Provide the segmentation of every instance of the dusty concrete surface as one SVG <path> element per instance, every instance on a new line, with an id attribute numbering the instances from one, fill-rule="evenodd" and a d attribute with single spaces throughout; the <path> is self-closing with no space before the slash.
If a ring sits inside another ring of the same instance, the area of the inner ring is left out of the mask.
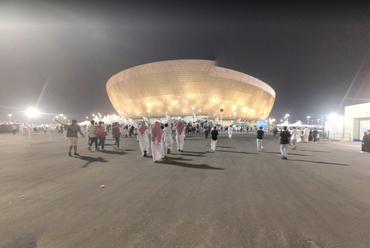
<path id="1" fill-rule="evenodd" d="M 80 157 L 67 157 L 68 142 L 60 135 L 53 133 L 51 143 L 30 145 L 25 136 L 5 134 L 0 135 L 1 154 L 0 175 L 0 247 L 9 248 L 38 247 L 98 247 L 280 247 L 370 247 L 370 154 L 360 154 L 359 143 L 345 143 L 299 144 L 296 151 L 289 150 L 288 160 L 281 160 L 276 138 L 267 135 L 264 141 L 265 152 L 259 154 L 256 150 L 255 134 L 235 135 L 230 142 L 224 135 L 219 138 L 217 152 L 210 152 L 210 139 L 207 144 L 203 137 L 186 137 L 184 153 L 177 152 L 175 148 L 167 161 L 153 164 L 152 158 L 142 158 L 135 138 L 122 139 L 120 152 L 112 148 L 113 140 L 108 140 L 107 152 L 88 152 L 86 138 L 80 140 L 79 149 Z"/>

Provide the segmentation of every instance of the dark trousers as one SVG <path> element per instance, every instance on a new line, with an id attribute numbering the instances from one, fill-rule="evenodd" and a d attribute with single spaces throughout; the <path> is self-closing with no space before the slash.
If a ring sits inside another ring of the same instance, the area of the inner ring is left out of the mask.
<path id="1" fill-rule="evenodd" d="M 100 149 L 104 149 L 105 142 L 105 138 L 99 138 L 99 146 L 102 148 Z"/>
<path id="2" fill-rule="evenodd" d="M 205 135 L 205 139 L 207 139 L 209 134 L 209 129 L 208 131 L 204 131 Z"/>
<path id="3" fill-rule="evenodd" d="M 116 142 L 115 143 L 116 146 L 119 147 L 120 137 L 115 137 Z"/>
<path id="4" fill-rule="evenodd" d="M 97 142 L 97 138 L 95 137 L 90 137 L 89 147 L 90 146 L 91 147 L 94 142 L 95 144 L 95 149 L 97 149 L 97 144 L 98 146 Z"/>

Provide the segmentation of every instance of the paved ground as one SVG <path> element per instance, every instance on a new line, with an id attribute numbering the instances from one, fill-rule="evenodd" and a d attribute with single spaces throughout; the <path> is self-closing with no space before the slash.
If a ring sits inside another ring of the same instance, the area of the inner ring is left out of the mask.
<path id="1" fill-rule="evenodd" d="M 120 152 L 113 149 L 113 140 L 108 140 L 107 152 L 87 152 L 87 138 L 80 140 L 79 151 L 82 156 L 71 158 L 67 156 L 68 141 L 54 133 L 52 143 L 30 145 L 25 137 L 19 135 L 1 134 L 0 139 L 1 151 L 0 176 L 0 247 L 8 248 L 53 247 L 101 248 L 116 247 L 293 247 L 370 247 L 370 154 L 359 154 L 359 144 L 351 143 L 299 144 L 298 149 L 289 153 L 287 161 L 281 159 L 276 139 L 268 135 L 264 141 L 265 153 L 256 152 L 254 134 L 235 135 L 230 142 L 224 135 L 219 139 L 217 152 L 210 152 L 210 142 L 206 143 L 201 137 L 188 137 L 185 142 L 185 153 L 174 152 L 166 162 L 154 164 L 151 158 L 140 157 L 138 144 L 134 138 L 123 139 Z"/>

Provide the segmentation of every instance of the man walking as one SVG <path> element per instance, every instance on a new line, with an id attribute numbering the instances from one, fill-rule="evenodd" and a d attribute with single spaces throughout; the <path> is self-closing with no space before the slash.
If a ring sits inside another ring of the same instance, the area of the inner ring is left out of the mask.
<path id="1" fill-rule="evenodd" d="M 207 122 L 206 120 L 205 123 L 204 122 L 203 127 L 205 135 L 205 139 L 207 140 L 210 130 L 209 128 L 210 128 L 208 123 Z"/>
<path id="2" fill-rule="evenodd" d="M 105 146 L 105 142 L 106 132 L 103 122 L 99 122 L 99 124 L 96 128 L 96 136 L 99 140 L 99 146 L 101 151 L 105 151 L 104 146 Z"/>
<path id="3" fill-rule="evenodd" d="M 167 122 L 164 126 L 164 135 L 163 133 L 165 148 L 165 153 L 166 151 L 168 155 L 169 154 L 171 153 L 173 143 L 172 132 L 171 128 L 167 125 L 169 124 Z"/>
<path id="4" fill-rule="evenodd" d="M 216 150 L 217 140 L 218 132 L 216 127 L 214 127 L 211 133 L 211 148 L 214 152 Z"/>
<path id="5" fill-rule="evenodd" d="M 317 132 L 316 128 L 314 128 L 313 135 L 313 140 L 314 142 L 318 142 L 318 138 L 317 140 L 318 134 L 318 130 Z"/>
<path id="6" fill-rule="evenodd" d="M 260 126 L 259 130 L 257 132 L 257 141 L 256 139 L 257 145 L 257 150 L 258 152 L 263 151 L 264 151 L 263 144 L 263 140 L 264 132 L 262 126 Z"/>
<path id="7" fill-rule="evenodd" d="M 280 150 L 282 155 L 282 159 L 288 160 L 287 159 L 288 147 L 290 143 L 291 137 L 291 135 L 289 131 L 287 131 L 287 126 L 284 126 L 283 130 L 280 135 L 279 140 Z"/>
<path id="8" fill-rule="evenodd" d="M 88 150 L 91 151 L 91 147 L 94 142 L 95 144 L 95 152 L 97 149 L 97 141 L 96 132 L 95 121 L 93 120 L 91 120 L 91 124 L 88 128 L 89 138 L 89 143 Z"/>
<path id="9" fill-rule="evenodd" d="M 116 122 L 112 125 L 114 125 L 112 129 L 113 136 L 115 140 L 115 147 L 119 149 L 120 139 L 121 135 L 119 126 L 118 122 Z"/>
<path id="10" fill-rule="evenodd" d="M 296 143 L 298 139 L 299 131 L 298 132 L 294 126 L 293 129 L 291 132 L 291 142 L 293 147 L 292 148 L 294 151 L 296 148 Z"/>
<path id="11" fill-rule="evenodd" d="M 77 122 L 76 120 L 72 120 L 72 125 L 69 125 L 59 122 L 60 121 L 53 119 L 57 122 L 63 126 L 65 126 L 67 130 L 67 138 L 68 138 L 70 142 L 69 153 L 68 151 L 69 156 L 71 156 L 72 146 L 74 149 L 74 155 L 77 156 L 81 156 L 77 153 L 78 137 L 78 132 L 84 137 L 83 133 L 81 132 L 80 128 L 77 124 Z"/>

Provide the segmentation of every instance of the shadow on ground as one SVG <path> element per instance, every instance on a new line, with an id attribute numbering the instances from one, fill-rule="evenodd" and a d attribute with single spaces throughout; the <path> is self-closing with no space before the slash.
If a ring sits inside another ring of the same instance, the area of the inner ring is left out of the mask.
<path id="1" fill-rule="evenodd" d="M 200 154 L 204 154 L 202 155 L 206 154 L 206 152 L 202 152 L 188 151 L 184 151 L 184 153 L 191 153 Z"/>
<path id="2" fill-rule="evenodd" d="M 86 164 L 81 167 L 83 168 L 88 167 L 91 163 L 98 162 L 107 162 L 109 161 L 101 157 L 97 157 L 96 159 L 96 157 L 80 156 L 81 157 L 74 157 L 83 160 L 88 162 Z"/>
<path id="3" fill-rule="evenodd" d="M 203 169 L 220 170 L 224 170 L 223 168 L 219 168 L 210 166 L 205 164 L 193 164 L 177 161 L 178 160 L 187 160 L 185 159 L 180 159 L 166 158 L 168 159 L 159 162 L 157 163 L 162 164 L 173 165 L 182 167 L 198 169 Z"/>
<path id="4" fill-rule="evenodd" d="M 183 155 L 185 156 L 200 157 L 206 157 L 202 155 L 204 154 L 204 155 L 207 153 L 197 154 L 199 155 L 195 154 L 189 154 L 186 152 L 182 152 L 184 153 L 178 153 L 174 154 L 176 153 L 171 153 L 171 155 L 181 155 L 179 156 Z"/>
<path id="5" fill-rule="evenodd" d="M 299 149 L 299 151 L 313 152 L 326 153 L 331 153 L 328 151 L 323 151 L 309 150 L 303 150 Z"/>
<path id="6" fill-rule="evenodd" d="M 311 156 L 313 155 L 300 154 L 292 153 L 288 153 L 288 155 L 301 156 Z M 268 152 L 264 151 L 266 152 L 261 152 L 264 153 L 278 154 L 282 154 L 279 152 Z"/>
<path id="7" fill-rule="evenodd" d="M 101 153 L 110 154 L 115 154 L 122 155 L 127 154 L 127 153 L 120 149 L 115 150 L 117 151 L 101 151 Z"/>
<path id="8" fill-rule="evenodd" d="M 219 150 L 215 149 L 217 150 L 215 152 L 224 152 L 231 153 L 246 154 L 258 154 L 260 153 L 252 152 L 241 152 L 233 151 Z M 208 152 L 207 150 L 207 153 L 214 153 L 214 152 Z"/>
<path id="9" fill-rule="evenodd" d="M 315 163 L 322 164 L 334 165 L 345 166 L 351 166 L 348 164 L 335 163 L 327 162 L 315 161 L 301 160 L 291 159 L 287 159 L 290 161 L 305 162 Z"/>

